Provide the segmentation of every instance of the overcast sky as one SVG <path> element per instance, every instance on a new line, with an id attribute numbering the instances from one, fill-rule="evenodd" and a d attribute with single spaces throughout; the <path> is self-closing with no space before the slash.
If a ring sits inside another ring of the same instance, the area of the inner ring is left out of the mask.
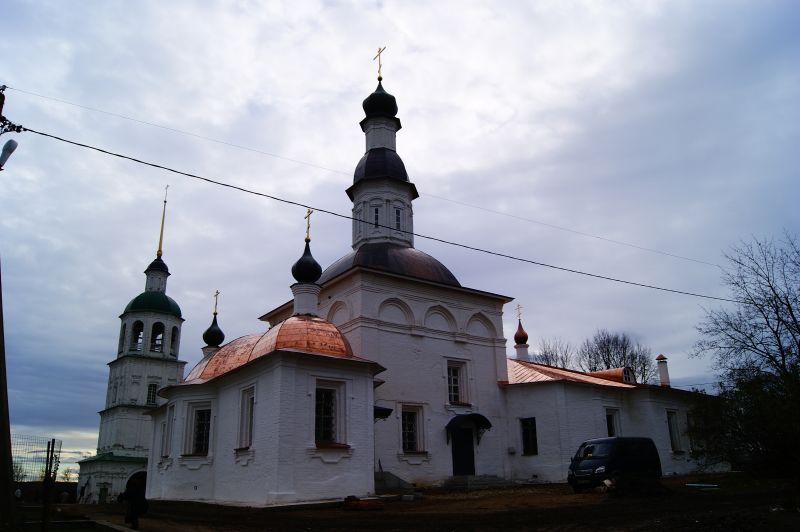
<path id="1" fill-rule="evenodd" d="M 719 278 L 725 250 L 742 239 L 777 236 L 800 227 L 798 160 L 800 127 L 800 4 L 794 1 L 390 2 L 162 2 L 5 0 L 2 7 L 3 37 L 0 41 L 0 84 L 8 85 L 4 116 L 33 129 L 342 214 L 351 212 L 345 191 L 364 148 L 361 101 L 376 88 L 375 50 L 384 44 L 384 87 L 397 98 L 402 126 L 397 149 L 421 195 L 414 205 L 416 232 L 531 260 L 652 285 L 722 297 L 729 295 Z M 0 249 L 12 431 L 63 437 L 66 450 L 94 450 L 110 362 L 116 354 L 120 312 L 144 287 L 143 270 L 155 256 L 164 187 L 170 185 L 163 257 L 172 272 L 166 292 L 180 304 L 185 318 L 180 355 L 190 369 L 200 358 L 201 334 L 210 323 L 214 290 L 221 290 L 219 322 L 229 340 L 264 329 L 256 317 L 291 298 L 290 267 L 303 251 L 304 209 L 204 183 L 28 133 L 2 135 L 20 143 L 0 176 Z M 710 360 L 689 357 L 704 311 L 721 303 L 594 279 L 457 248 L 417 237 L 415 246 L 444 262 L 464 286 L 515 297 L 505 310 L 505 334 L 511 354 L 517 302 L 531 340 L 560 337 L 576 345 L 600 328 L 625 332 L 667 357 L 673 382 L 682 386 L 714 381 Z M 351 250 L 350 221 L 317 213 L 312 226 L 312 251 L 323 268 Z"/>

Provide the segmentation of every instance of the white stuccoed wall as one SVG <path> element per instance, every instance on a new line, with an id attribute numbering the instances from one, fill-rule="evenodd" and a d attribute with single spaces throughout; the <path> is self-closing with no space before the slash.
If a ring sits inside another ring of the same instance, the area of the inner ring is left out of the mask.
<path id="1" fill-rule="evenodd" d="M 319 313 L 334 323 L 345 333 L 356 355 L 375 361 L 388 369 L 377 377 L 385 382 L 375 390 L 376 405 L 394 409 L 390 418 L 375 422 L 375 464 L 407 481 L 422 484 L 438 484 L 453 475 L 451 448 L 446 438 L 445 426 L 457 414 L 478 413 L 488 418 L 493 426 L 475 447 L 476 474 L 506 476 L 507 471 L 504 397 L 497 381 L 506 381 L 505 341 L 502 337 L 502 306 L 506 300 L 500 296 L 467 289 L 455 289 L 383 274 L 362 271 L 349 274 L 323 288 Z M 400 413 L 403 403 L 423 406 L 424 456 L 402 454 Z M 467 362 L 469 407 L 448 405 L 447 400 L 446 366 L 448 358 Z"/>
<path id="2" fill-rule="evenodd" d="M 606 408 L 619 409 L 620 436 L 641 436 L 653 438 L 658 450 L 664 475 L 689 473 L 697 469 L 697 464 L 689 458 L 690 443 L 685 433 L 687 426 L 687 415 L 692 403 L 691 395 L 679 390 L 652 388 L 623 389 L 558 382 L 510 385 L 506 387 L 509 413 L 508 424 L 509 444 L 515 451 L 510 456 L 512 478 L 552 482 L 565 481 L 570 460 L 581 443 L 589 439 L 607 437 Z M 536 417 L 538 448 L 538 455 L 523 456 L 519 418 Z M 667 409 L 676 411 L 680 426 L 683 453 L 672 453 L 667 420 Z"/>
<path id="3" fill-rule="evenodd" d="M 287 354 L 279 354 L 266 357 L 208 384 L 174 389 L 168 403 L 177 405 L 170 457 L 160 457 L 160 428 L 168 410 L 161 407 L 154 417 L 155 431 L 148 472 L 148 497 L 154 499 L 191 500 L 259 506 L 305 501 L 343 498 L 348 495 L 365 496 L 374 491 L 373 457 L 372 374 L 366 365 L 340 360 L 331 360 Z M 347 449 L 317 449 L 314 440 L 314 394 L 317 379 L 342 382 Z M 212 438 L 208 455 L 203 457 L 180 456 L 185 450 L 188 425 L 187 412 L 191 401 L 212 401 Z M 240 399 L 242 390 L 255 384 L 255 413 L 252 445 L 249 450 L 238 451 Z"/>

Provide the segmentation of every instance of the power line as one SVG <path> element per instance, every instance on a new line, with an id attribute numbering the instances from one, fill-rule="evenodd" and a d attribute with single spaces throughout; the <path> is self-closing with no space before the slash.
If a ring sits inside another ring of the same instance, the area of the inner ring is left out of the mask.
<path id="1" fill-rule="evenodd" d="M 70 140 L 54 135 L 23 127 L 23 130 L 66 143 L 89 149 L 108 155 L 127 160 L 173 173 L 200 180 L 216 185 L 263 197 L 287 204 L 297 206 L 353 221 L 359 221 L 350 216 L 306 204 L 219 181 L 195 174 L 185 172 L 175 169 L 90 145 Z M 490 255 L 566 272 L 649 289 L 701 298 L 736 303 L 741 302 L 730 299 L 640 283 L 545 263 L 489 250 L 436 237 L 408 231 L 401 230 L 401 232 L 425 239 Z M 393 228 L 379 224 L 380 227 L 392 229 Z"/>
<path id="2" fill-rule="evenodd" d="M 145 125 L 239 149 L 343 175 L 351 175 L 351 173 L 302 160 L 287 157 L 259 149 L 218 139 L 169 126 L 148 121 L 117 113 L 22 89 L 8 86 L 8 89 L 40 98 L 49 100 Z M 429 193 L 424 193 L 421 197 L 430 197 L 443 201 L 535 224 L 597 240 L 674 258 L 693 262 L 719 268 L 719 265 L 710 262 L 681 255 L 589 233 L 496 210 L 465 202 L 460 201 Z"/>

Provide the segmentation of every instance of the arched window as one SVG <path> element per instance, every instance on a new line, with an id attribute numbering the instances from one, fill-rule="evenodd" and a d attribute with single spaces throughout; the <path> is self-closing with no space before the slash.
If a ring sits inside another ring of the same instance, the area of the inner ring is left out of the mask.
<path id="1" fill-rule="evenodd" d="M 171 333 L 170 346 L 170 354 L 173 356 L 177 356 L 178 347 L 179 343 L 179 330 L 177 326 L 173 326 Z"/>
<path id="2" fill-rule="evenodd" d="M 153 324 L 150 340 L 150 351 L 155 352 L 163 352 L 163 344 L 165 328 L 163 323 L 157 322 Z"/>
<path id="3" fill-rule="evenodd" d="M 137 321 L 133 324 L 129 350 L 134 351 L 141 351 L 143 346 L 143 322 Z"/>
<path id="4" fill-rule="evenodd" d="M 122 353 L 122 352 L 124 348 L 124 344 L 126 332 L 126 325 L 127 324 L 123 323 L 121 329 L 120 337 L 119 338 L 118 353 Z"/>
<path id="5" fill-rule="evenodd" d="M 375 207 L 374 210 L 374 226 L 376 229 L 379 225 L 379 214 L 380 212 L 378 207 Z"/>

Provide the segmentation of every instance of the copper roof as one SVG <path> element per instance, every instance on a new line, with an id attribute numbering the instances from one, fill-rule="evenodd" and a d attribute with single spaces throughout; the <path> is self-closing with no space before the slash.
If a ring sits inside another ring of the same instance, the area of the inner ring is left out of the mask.
<path id="1" fill-rule="evenodd" d="M 560 381 L 565 381 L 621 388 L 637 388 L 635 384 L 629 384 L 587 373 L 513 359 L 507 359 L 507 363 L 510 385 L 517 384 Z"/>
<path id="2" fill-rule="evenodd" d="M 273 327 L 265 333 L 240 337 L 224 346 L 207 358 L 200 361 L 190 372 L 182 384 L 200 384 L 227 373 L 256 359 L 278 351 L 289 351 L 327 357 L 350 359 L 362 362 L 371 362 L 354 356 L 348 341 L 334 325 L 326 320 L 313 316 L 293 316 Z"/>

